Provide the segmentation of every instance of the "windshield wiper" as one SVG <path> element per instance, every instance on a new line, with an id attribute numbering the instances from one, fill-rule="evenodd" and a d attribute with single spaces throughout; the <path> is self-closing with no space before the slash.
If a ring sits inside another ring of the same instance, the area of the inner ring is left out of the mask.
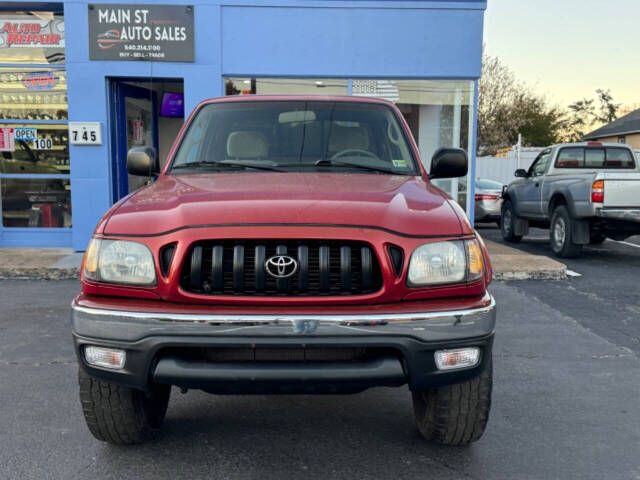
<path id="1" fill-rule="evenodd" d="M 171 170 L 182 169 L 188 169 L 195 168 L 193 169 L 204 167 L 215 167 L 216 166 L 214 162 L 199 161 L 197 162 L 193 162 L 175 165 L 172 166 Z"/>
<path id="2" fill-rule="evenodd" d="M 325 159 L 321 159 L 316 161 L 314 165 L 317 166 L 342 166 L 358 168 L 381 173 L 386 173 L 395 175 L 398 173 L 393 170 L 388 168 L 369 165 L 365 165 L 361 164 L 342 161 L 338 160 Z"/>
<path id="3" fill-rule="evenodd" d="M 219 162 L 211 162 L 216 165 L 225 166 L 237 167 L 259 169 L 259 170 L 276 171 L 280 172 L 284 171 L 275 166 L 259 164 L 249 163 L 240 162 L 226 161 L 227 160 Z"/>
<path id="4" fill-rule="evenodd" d="M 225 161 L 221 162 L 217 161 L 216 162 L 206 161 L 199 161 L 197 162 L 192 162 L 173 166 L 172 170 L 178 169 L 217 168 L 221 168 L 228 167 L 235 168 L 252 169 L 282 172 L 282 170 L 273 166 L 255 164 L 251 163 L 233 162 Z"/>

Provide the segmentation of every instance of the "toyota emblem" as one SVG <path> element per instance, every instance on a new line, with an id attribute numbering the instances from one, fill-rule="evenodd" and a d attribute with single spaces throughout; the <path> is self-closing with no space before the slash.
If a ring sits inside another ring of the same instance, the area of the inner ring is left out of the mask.
<path id="1" fill-rule="evenodd" d="M 294 258 L 284 255 L 277 255 L 266 260 L 265 264 L 265 268 L 268 274 L 277 279 L 281 279 L 290 277 L 296 273 L 298 267 L 298 263 Z"/>

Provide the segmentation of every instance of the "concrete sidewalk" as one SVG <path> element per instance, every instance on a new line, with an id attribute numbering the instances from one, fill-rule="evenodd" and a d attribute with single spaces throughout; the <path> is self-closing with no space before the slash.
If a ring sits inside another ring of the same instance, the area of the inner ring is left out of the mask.
<path id="1" fill-rule="evenodd" d="M 0 248 L 0 279 L 48 279 L 52 280 L 77 278 L 83 257 L 83 252 L 76 253 L 72 249 L 58 248 Z"/>
<path id="2" fill-rule="evenodd" d="M 521 250 L 509 247 L 503 244 L 487 240 L 484 241 L 489 252 L 493 267 L 494 279 L 505 280 L 542 279 L 559 279 L 566 278 L 566 265 L 546 256 L 538 255 L 534 255 Z"/>
<path id="3" fill-rule="evenodd" d="M 74 251 L 70 249 L 52 248 L 1 248 L 0 253 L 0 279 L 62 279 L 77 278 L 82 261 L 83 253 Z M 566 266 L 546 256 L 535 255 L 491 241 L 485 241 L 491 257 L 495 279 L 510 280 L 519 279 L 557 279 L 566 277 Z"/>

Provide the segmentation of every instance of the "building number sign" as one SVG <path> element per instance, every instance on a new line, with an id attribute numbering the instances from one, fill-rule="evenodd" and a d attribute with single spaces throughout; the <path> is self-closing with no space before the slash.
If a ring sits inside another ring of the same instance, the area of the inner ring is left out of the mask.
<path id="1" fill-rule="evenodd" d="M 38 138 L 33 140 L 33 145 L 36 150 L 51 150 L 53 147 L 53 142 L 51 138 Z"/>
<path id="2" fill-rule="evenodd" d="M 70 143 L 74 145 L 102 145 L 101 130 L 101 126 L 100 122 L 69 122 L 69 129 Z"/>

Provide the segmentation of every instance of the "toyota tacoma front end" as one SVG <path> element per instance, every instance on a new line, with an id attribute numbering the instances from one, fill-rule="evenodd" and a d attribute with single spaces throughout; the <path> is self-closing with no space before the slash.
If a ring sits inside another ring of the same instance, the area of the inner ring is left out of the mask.
<path id="1" fill-rule="evenodd" d="M 382 100 L 335 97 L 251 97 L 206 100 L 196 108 L 181 131 L 162 171 L 157 172 L 153 150 L 134 148 L 127 159 L 129 172 L 158 178 L 115 205 L 102 218 L 87 249 L 81 274 L 82 291 L 72 304 L 73 335 L 80 366 L 80 395 L 87 424 L 96 438 L 121 445 L 148 440 L 158 432 L 166 412 L 171 386 L 220 394 L 357 393 L 372 387 L 410 387 L 418 429 L 426 439 L 457 446 L 479 439 L 485 428 L 490 408 L 495 302 L 487 290 L 492 271 L 485 247 L 459 207 L 429 180 L 466 175 L 467 156 L 458 149 L 441 149 L 435 154 L 427 174 L 407 125 L 395 105 Z"/>

